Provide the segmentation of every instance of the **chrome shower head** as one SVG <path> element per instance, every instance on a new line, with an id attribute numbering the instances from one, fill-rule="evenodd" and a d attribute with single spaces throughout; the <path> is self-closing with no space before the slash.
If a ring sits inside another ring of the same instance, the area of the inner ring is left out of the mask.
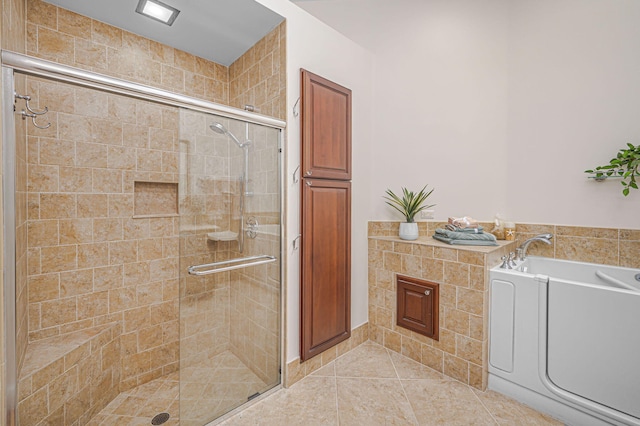
<path id="1" fill-rule="evenodd" d="M 227 133 L 227 129 L 220 123 L 219 122 L 215 122 L 209 127 L 215 132 L 221 134 L 225 134 Z"/>
<path id="2" fill-rule="evenodd" d="M 232 138 L 237 145 L 241 148 L 243 148 L 246 144 L 241 143 L 235 136 L 234 134 L 229 131 L 225 126 L 218 122 L 214 122 L 213 124 L 209 126 L 211 130 L 219 134 L 223 134 L 227 135 Z"/>

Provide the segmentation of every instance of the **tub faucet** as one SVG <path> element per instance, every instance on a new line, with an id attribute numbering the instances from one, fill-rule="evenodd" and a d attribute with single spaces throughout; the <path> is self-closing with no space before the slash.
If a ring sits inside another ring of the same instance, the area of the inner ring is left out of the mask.
<path id="1" fill-rule="evenodd" d="M 546 244 L 550 245 L 553 235 L 549 233 L 545 234 L 540 234 L 526 240 L 517 248 L 517 252 L 520 254 L 520 258 L 518 260 L 522 261 L 526 259 L 527 254 L 527 250 L 530 244 L 535 241 L 540 241 Z"/>

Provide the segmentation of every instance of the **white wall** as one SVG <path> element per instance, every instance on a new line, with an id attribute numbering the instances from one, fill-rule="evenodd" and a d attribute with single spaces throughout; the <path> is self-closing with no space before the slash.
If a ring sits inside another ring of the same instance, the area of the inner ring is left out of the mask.
<path id="1" fill-rule="evenodd" d="M 318 21 L 287 0 L 257 0 L 287 18 L 288 70 L 287 178 L 299 164 L 299 125 L 291 110 L 299 94 L 299 67 L 306 68 L 354 90 L 354 161 L 353 200 L 352 327 L 367 321 L 366 220 L 399 219 L 381 199 L 386 188 L 397 190 L 402 186 L 418 189 L 426 183 L 435 188 L 436 219 L 465 214 L 489 221 L 497 211 L 519 222 L 638 228 L 639 192 L 623 198 L 619 182 L 595 183 L 587 180 L 583 170 L 607 162 L 625 142 L 640 143 L 640 3 L 636 0 L 401 0 L 338 0 L 299 3 L 343 24 L 342 31 L 370 49 L 374 56 Z M 287 181 L 288 229 L 287 360 L 299 356 L 299 260 L 290 243 L 299 230 L 299 187 Z"/>
<path id="2" fill-rule="evenodd" d="M 497 211 L 518 222 L 560 224 L 599 227 L 639 228 L 640 190 L 623 197 L 619 180 L 597 183 L 587 179 L 583 171 L 608 162 L 626 142 L 640 144 L 640 24 L 640 3 L 636 0 L 396 0 L 312 0 L 298 3 L 375 53 L 373 169 L 371 189 L 372 219 L 398 219 L 381 199 L 384 189 L 411 186 L 417 189 L 425 182 L 435 187 L 436 219 L 465 214 L 490 220 Z"/>
<path id="3" fill-rule="evenodd" d="M 373 205 L 370 219 L 401 219 L 399 215 L 384 203 L 382 196 L 388 187 L 397 192 L 403 186 L 417 190 L 426 184 L 435 189 L 430 199 L 435 204 L 435 219 L 466 215 L 489 221 L 495 213 L 506 211 L 507 99 L 507 8 L 504 0 L 433 0 L 425 1 L 401 0 L 396 2 L 387 2 L 384 21 L 371 30 L 377 32 L 375 48 L 373 170 L 370 198 Z"/>
<path id="4" fill-rule="evenodd" d="M 583 171 L 608 162 L 628 142 L 640 144 L 640 2 L 632 0 L 515 0 L 510 3 L 509 58 L 509 182 L 507 198 L 510 215 L 519 221 L 602 227 L 640 228 L 640 190 L 624 198 L 619 180 L 597 183 L 587 179 Z"/>
<path id="5" fill-rule="evenodd" d="M 288 99 L 285 186 L 287 191 L 287 205 L 286 250 L 288 255 L 286 276 L 287 284 L 286 314 L 287 362 L 299 357 L 299 251 L 293 251 L 292 241 L 299 232 L 300 220 L 300 186 L 292 182 L 292 174 L 300 162 L 300 136 L 299 117 L 293 117 L 293 107 L 300 94 L 300 68 L 304 68 L 351 89 L 353 93 L 353 117 L 352 138 L 353 146 L 352 213 L 352 307 L 351 311 L 352 329 L 368 321 L 367 225 L 370 209 L 369 190 L 369 180 L 371 164 L 371 153 L 368 146 L 372 136 L 372 57 L 369 52 L 321 22 L 287 0 L 256 0 L 287 18 L 287 95 Z"/>

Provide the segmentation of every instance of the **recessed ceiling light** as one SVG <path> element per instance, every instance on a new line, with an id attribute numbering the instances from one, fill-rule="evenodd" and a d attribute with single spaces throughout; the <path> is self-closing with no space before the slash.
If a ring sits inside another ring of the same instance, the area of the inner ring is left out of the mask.
<path id="1" fill-rule="evenodd" d="M 179 10 L 157 0 L 140 0 L 136 8 L 136 12 L 153 19 L 168 25 L 172 25 L 180 12 Z"/>

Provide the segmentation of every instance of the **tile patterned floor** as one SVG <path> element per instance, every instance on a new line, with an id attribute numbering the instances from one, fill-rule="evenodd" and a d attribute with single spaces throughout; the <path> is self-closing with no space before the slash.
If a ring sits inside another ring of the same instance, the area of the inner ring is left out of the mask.
<path id="1" fill-rule="evenodd" d="M 511 399 L 492 391 L 480 392 L 418 363 L 372 342 L 367 342 L 312 374 L 290 388 L 280 390 L 220 424 L 226 426 L 340 425 L 347 426 L 402 425 L 560 425 L 563 424 Z M 200 365 L 184 369 L 182 388 L 176 372 L 121 394 L 92 420 L 91 426 L 127 426 L 150 425 L 152 417 L 161 412 L 169 412 L 171 416 L 164 426 L 201 426 L 214 416 L 224 413 L 229 405 L 241 404 L 252 393 L 265 390 L 267 386 L 230 352 L 225 352 Z M 180 416 L 178 398 L 179 390 L 183 397 Z"/>
<path id="2" fill-rule="evenodd" d="M 267 390 L 268 386 L 261 380 L 233 354 L 227 351 L 215 356 L 204 362 L 183 369 L 181 377 L 178 371 L 122 393 L 91 420 L 89 426 L 125 426 L 150 425 L 153 417 L 159 413 L 168 412 L 171 417 L 163 426 L 201 426 L 245 402 L 249 395 Z M 179 401 L 179 392 L 182 396 L 181 405 Z"/>
<path id="3" fill-rule="evenodd" d="M 478 391 L 372 342 L 367 342 L 307 377 L 288 389 L 281 390 L 222 423 L 226 426 L 261 425 L 303 425 L 307 426 L 324 425 L 368 426 L 373 425 L 561 425 L 562 423 L 500 394 L 491 391 L 483 392 Z"/>

